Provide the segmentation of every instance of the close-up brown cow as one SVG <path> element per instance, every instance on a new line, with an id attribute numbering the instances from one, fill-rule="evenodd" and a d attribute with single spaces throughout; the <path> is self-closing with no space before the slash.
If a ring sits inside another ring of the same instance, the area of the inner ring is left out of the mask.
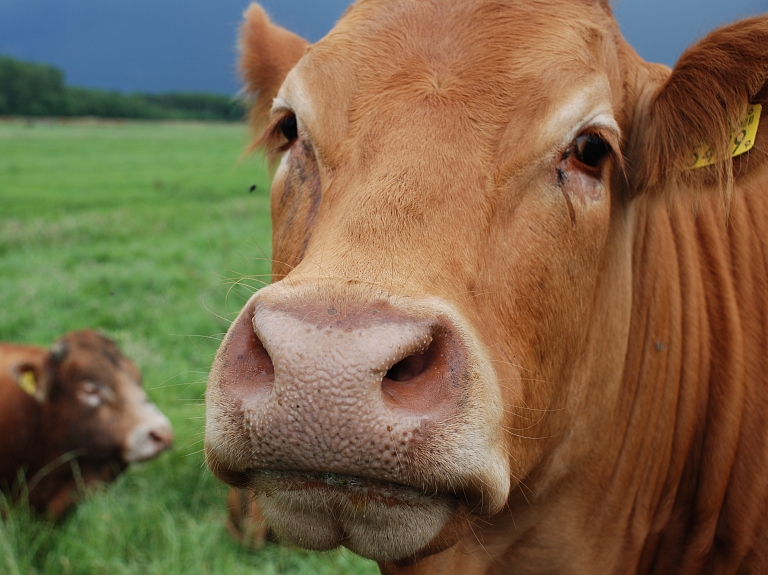
<path id="1" fill-rule="evenodd" d="M 149 399 L 141 385 L 141 375 L 134 363 L 124 356 L 114 342 L 89 329 L 66 334 L 49 349 L 28 345 L 0 342 L 0 488 L 20 496 L 28 496 L 29 507 L 55 521 L 75 504 L 83 488 L 112 481 L 130 464 L 153 459 L 172 445 L 173 433 L 170 421 Z"/>
<path id="2" fill-rule="evenodd" d="M 359 0 L 327 36 L 312 46 L 271 22 L 258 5 L 248 9 L 241 39 L 241 68 L 253 101 L 254 148 L 264 148 L 277 167 L 272 186 L 272 284 L 253 295 L 229 329 L 211 369 L 207 393 L 206 455 L 209 467 L 223 482 L 254 493 L 267 522 L 279 538 L 318 551 L 343 546 L 378 562 L 383 573 L 489 574 L 494 573 L 630 574 L 768 573 L 768 106 L 768 16 L 748 19 L 715 31 L 687 50 L 673 69 L 645 62 L 625 43 L 607 0 Z"/>

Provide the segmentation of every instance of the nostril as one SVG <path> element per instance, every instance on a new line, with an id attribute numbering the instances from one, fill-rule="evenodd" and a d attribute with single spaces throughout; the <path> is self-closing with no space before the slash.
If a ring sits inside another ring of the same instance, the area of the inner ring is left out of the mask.
<path id="1" fill-rule="evenodd" d="M 149 437 L 152 442 L 158 445 L 163 445 L 165 442 L 164 437 L 158 432 L 152 429 L 149 433 Z"/>
<path id="2" fill-rule="evenodd" d="M 414 354 L 405 358 L 391 367 L 386 373 L 385 378 L 395 382 L 405 382 L 413 379 L 417 377 L 427 370 L 431 362 L 431 355 L 429 349 L 423 352 Z"/>
<path id="3" fill-rule="evenodd" d="M 255 333 L 248 334 L 248 346 L 244 354 L 238 354 L 237 360 L 245 363 L 257 381 L 262 384 L 270 384 L 274 379 L 274 365 L 271 358 L 260 340 Z"/>
<path id="4" fill-rule="evenodd" d="M 171 446 L 173 439 L 173 435 L 169 430 L 161 428 L 158 428 L 149 430 L 148 434 L 150 441 L 158 447 L 164 449 Z"/>
<path id="5" fill-rule="evenodd" d="M 262 342 L 256 334 L 251 320 L 252 316 L 252 310 L 248 310 L 236 322 L 232 329 L 226 346 L 221 352 L 222 387 L 238 396 L 243 397 L 255 392 L 263 392 L 271 389 L 275 378 L 275 372 L 272 360 Z"/>
<path id="6" fill-rule="evenodd" d="M 420 413 L 433 412 L 443 402 L 446 388 L 450 383 L 451 374 L 447 364 L 447 356 L 450 352 L 447 348 L 448 342 L 444 330 L 438 329 L 431 334 L 431 341 L 427 349 L 418 351 L 400 360 L 387 371 L 381 383 L 384 401 L 390 406 Z"/>
<path id="7" fill-rule="evenodd" d="M 381 382 L 381 397 L 385 405 L 391 409 L 408 412 L 422 416 L 439 417 L 453 411 L 460 400 L 464 388 L 467 366 L 467 350 L 455 328 L 449 320 L 440 318 L 429 327 L 427 338 L 429 342 L 426 348 L 414 349 L 411 354 L 399 359 L 386 373 Z"/>

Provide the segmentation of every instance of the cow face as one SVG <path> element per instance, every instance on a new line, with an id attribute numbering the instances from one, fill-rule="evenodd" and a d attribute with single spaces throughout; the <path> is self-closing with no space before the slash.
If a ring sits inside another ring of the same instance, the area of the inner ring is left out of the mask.
<path id="1" fill-rule="evenodd" d="M 362 3 L 351 9 L 332 34 L 311 49 L 286 78 L 274 102 L 264 142 L 280 159 L 272 190 L 275 283 L 254 296 L 230 329 L 212 369 L 208 394 L 208 457 L 212 470 L 229 483 L 259 491 L 264 514 L 279 534 L 304 546 L 325 550 L 341 544 L 381 562 L 431 552 L 453 543 L 473 516 L 497 514 L 570 425 L 570 406 L 584 400 L 590 380 L 615 372 L 623 350 L 611 343 L 625 336 L 630 299 L 620 260 L 628 245 L 620 191 L 611 187 L 620 177 L 621 119 L 613 114 L 622 95 L 615 48 L 603 32 L 607 15 L 599 6 L 565 5 L 557 18 L 535 6 L 504 10 L 487 3 Z M 573 30 L 573 18 L 592 26 L 594 35 Z M 590 361 L 600 349 L 601 363 Z"/>
<path id="2" fill-rule="evenodd" d="M 633 172 L 625 170 L 623 153 L 631 134 L 637 167 L 645 144 L 639 131 L 648 101 L 664 80 L 663 70 L 642 64 L 622 40 L 605 2 L 382 2 L 370 0 L 356 3 L 327 37 L 311 48 L 291 70 L 269 54 L 298 52 L 302 41 L 274 31 L 259 8 L 252 8 L 244 32 L 244 66 L 251 90 L 259 94 L 253 123 L 265 123 L 259 113 L 269 86 L 280 83 L 261 142 L 279 162 L 272 188 L 274 284 L 254 295 L 228 331 L 209 378 L 206 453 L 211 470 L 228 483 L 257 492 L 265 517 L 279 535 L 308 548 L 327 549 L 341 544 L 381 562 L 418 558 L 454 544 L 477 517 L 496 515 L 507 505 L 530 518 L 531 502 L 563 487 L 571 470 L 606 442 L 603 424 L 618 404 L 630 325 L 632 268 Z"/>
<path id="3" fill-rule="evenodd" d="M 49 453 L 60 454 L 74 451 L 84 460 L 98 462 L 112 462 L 123 465 L 153 458 L 171 445 L 173 436 L 170 422 L 149 399 L 141 386 L 141 376 L 135 365 L 121 353 L 113 342 L 93 331 L 81 331 L 67 334 L 52 347 L 36 378 L 37 388 L 33 395 L 41 403 L 43 435 L 48 443 Z"/>

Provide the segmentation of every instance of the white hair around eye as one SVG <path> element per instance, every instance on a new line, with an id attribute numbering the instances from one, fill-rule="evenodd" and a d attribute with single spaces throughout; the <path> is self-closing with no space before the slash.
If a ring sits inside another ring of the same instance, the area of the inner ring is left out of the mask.
<path id="1" fill-rule="evenodd" d="M 103 403 L 104 399 L 102 392 L 102 386 L 90 380 L 87 380 L 82 383 L 76 394 L 78 400 L 85 405 L 93 408 L 98 407 Z"/>

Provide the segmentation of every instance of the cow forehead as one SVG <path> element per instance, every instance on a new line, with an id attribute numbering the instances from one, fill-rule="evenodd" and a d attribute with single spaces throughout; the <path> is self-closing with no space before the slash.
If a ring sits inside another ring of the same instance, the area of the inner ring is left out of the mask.
<path id="1" fill-rule="evenodd" d="M 136 365 L 121 353 L 115 344 L 102 338 L 93 338 L 89 340 L 69 338 L 70 350 L 65 358 L 61 367 L 61 374 L 68 384 L 78 383 L 81 379 L 89 379 L 102 383 L 114 385 L 119 388 L 126 387 L 136 387 L 141 388 L 141 374 Z"/>
<path id="2" fill-rule="evenodd" d="M 479 140 L 478 145 L 496 146 L 500 140 L 526 141 L 533 123 L 545 127 L 557 141 L 587 114 L 610 114 L 620 86 L 611 57 L 615 58 L 614 23 L 602 7 L 586 2 L 411 1 L 387 2 L 368 0 L 354 5 L 330 34 L 313 48 L 288 76 L 276 101 L 277 107 L 292 107 L 322 150 L 323 138 L 329 139 L 328 146 L 333 149 L 340 141 L 365 139 L 393 132 L 392 118 L 399 119 L 403 128 L 446 130 Z"/>

